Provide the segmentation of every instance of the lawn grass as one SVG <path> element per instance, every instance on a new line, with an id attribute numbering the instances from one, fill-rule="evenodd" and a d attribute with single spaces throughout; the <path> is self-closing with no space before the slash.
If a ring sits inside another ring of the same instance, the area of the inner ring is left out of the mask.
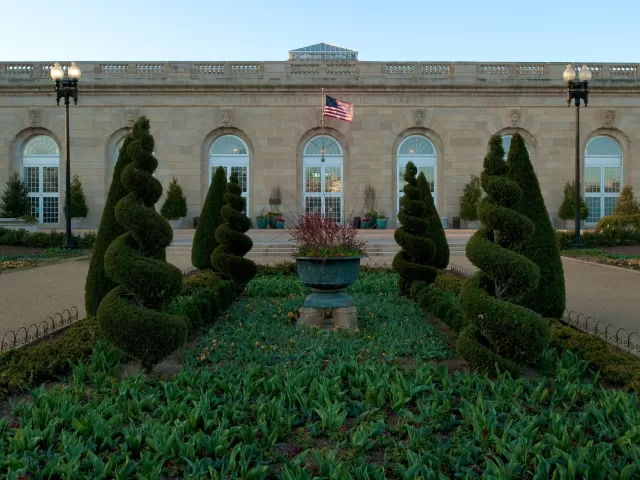
<path id="1" fill-rule="evenodd" d="M 91 250 L 81 249 L 48 248 L 45 252 L 41 253 L 10 255 L 0 256 L 0 270 L 6 270 L 22 268 L 29 268 L 54 263 L 61 260 L 90 254 Z"/>
<path id="2" fill-rule="evenodd" d="M 559 356 L 552 350 L 546 351 L 540 368 L 542 379 L 489 378 L 472 373 L 449 374 L 445 365 L 432 362 L 452 356 L 444 338 L 427 324 L 423 310 L 398 296 L 394 273 L 363 274 L 351 290 L 361 315 L 359 332 L 299 330 L 292 323 L 306 293 L 295 277 L 259 277 L 250 283 L 244 295 L 208 333 L 180 370 L 169 382 L 142 376 L 118 378 L 118 353 L 99 341 L 89 362 L 75 364 L 70 381 L 45 392 L 42 388 L 31 392 L 31 402 L 14 406 L 11 419 L 0 421 L 0 478 L 59 478 L 218 479 L 229 478 L 340 479 L 559 478 L 633 478 L 639 474 L 640 415 L 636 395 L 601 388 L 597 377 L 587 377 L 588 365 L 569 353 Z"/>
<path id="3" fill-rule="evenodd" d="M 609 253 L 600 248 L 588 248 L 590 249 L 572 250 L 564 250 L 560 253 L 565 256 L 575 258 L 592 261 L 592 262 L 621 267 L 631 269 L 640 270 L 640 255 L 629 255 L 625 254 Z"/>

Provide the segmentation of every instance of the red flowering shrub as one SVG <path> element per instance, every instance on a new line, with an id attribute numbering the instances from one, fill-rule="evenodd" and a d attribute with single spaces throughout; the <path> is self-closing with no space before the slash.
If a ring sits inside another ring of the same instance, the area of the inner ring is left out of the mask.
<path id="1" fill-rule="evenodd" d="M 340 223 L 316 213 L 305 213 L 295 222 L 290 231 L 293 239 L 297 246 L 293 254 L 294 256 L 315 257 L 334 257 L 363 256 L 365 252 L 365 242 L 358 239 L 356 230 L 350 222 Z"/>

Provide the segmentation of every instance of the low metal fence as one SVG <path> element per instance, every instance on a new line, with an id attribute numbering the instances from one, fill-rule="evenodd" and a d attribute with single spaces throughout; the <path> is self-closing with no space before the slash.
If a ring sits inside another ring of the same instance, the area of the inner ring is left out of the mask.
<path id="1" fill-rule="evenodd" d="M 570 310 L 565 310 L 561 319 L 563 323 L 583 332 L 598 336 L 619 349 L 640 357 L 640 334 L 618 327 L 613 324 L 608 324 L 602 320 L 597 320 L 592 317 Z"/>
<path id="2" fill-rule="evenodd" d="M 63 329 L 79 320 L 79 316 L 77 307 L 73 306 L 69 309 L 65 309 L 62 313 L 57 313 L 53 316 L 50 316 L 38 324 L 32 324 L 27 327 L 22 327 L 15 331 L 8 331 L 4 333 L 0 345 L 0 353 L 16 348 L 25 346 L 45 338 Z"/>

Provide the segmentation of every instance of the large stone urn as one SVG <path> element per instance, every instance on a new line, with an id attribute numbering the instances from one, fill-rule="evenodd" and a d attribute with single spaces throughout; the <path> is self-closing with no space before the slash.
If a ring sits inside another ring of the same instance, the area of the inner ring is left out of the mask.
<path id="1" fill-rule="evenodd" d="M 298 326 L 316 327 L 336 327 L 348 329 L 358 329 L 357 310 L 354 304 L 353 299 L 346 289 L 357 280 L 360 269 L 361 257 L 296 257 L 298 275 L 302 283 L 311 288 L 312 292 L 306 299 L 300 310 L 300 317 L 298 321 Z M 331 317 L 326 316 L 327 310 L 331 310 Z"/>

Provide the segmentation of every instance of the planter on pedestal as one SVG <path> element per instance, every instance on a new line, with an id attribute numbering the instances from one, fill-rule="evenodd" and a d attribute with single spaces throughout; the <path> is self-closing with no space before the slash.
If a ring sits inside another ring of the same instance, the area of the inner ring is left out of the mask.
<path id="1" fill-rule="evenodd" d="M 83 217 L 72 217 L 71 220 L 71 228 L 75 230 L 78 229 L 80 229 L 83 221 Z"/>
<path id="2" fill-rule="evenodd" d="M 360 269 L 361 257 L 332 257 L 328 258 L 316 257 L 296 257 L 297 269 L 301 283 L 311 288 L 312 292 L 306 299 L 300 310 L 300 317 L 297 326 L 318 327 L 325 327 L 336 326 L 347 329 L 358 329 L 357 310 L 350 294 L 346 293 L 347 288 L 357 280 Z M 332 318 L 328 318 L 324 315 L 327 310 L 331 310 Z"/>
<path id="3" fill-rule="evenodd" d="M 182 218 L 178 219 L 172 220 L 168 220 L 169 223 L 173 230 L 178 229 L 181 227 L 182 222 Z"/>

